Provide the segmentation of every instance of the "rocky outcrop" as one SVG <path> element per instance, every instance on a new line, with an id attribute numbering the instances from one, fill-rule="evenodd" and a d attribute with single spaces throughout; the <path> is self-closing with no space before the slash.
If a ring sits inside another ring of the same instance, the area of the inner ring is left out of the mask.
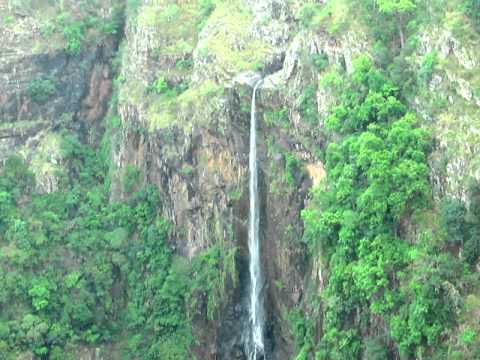
<path id="1" fill-rule="evenodd" d="M 433 60 L 426 86 L 412 102 L 412 106 L 416 108 L 423 120 L 423 124 L 430 130 L 435 139 L 435 150 L 431 156 L 432 182 L 434 186 L 434 197 L 439 199 L 446 195 L 468 201 L 468 184 L 471 179 L 480 180 L 480 170 L 478 163 L 480 125 L 477 120 L 480 113 L 480 98 L 477 90 L 480 79 L 478 72 L 478 58 L 475 53 L 479 38 L 478 34 L 473 31 L 466 33 L 444 24 L 440 26 L 436 26 L 424 29 L 419 37 L 420 43 L 415 54 L 411 57 L 412 66 L 419 69 L 418 73 L 425 71 L 428 57 Z"/>

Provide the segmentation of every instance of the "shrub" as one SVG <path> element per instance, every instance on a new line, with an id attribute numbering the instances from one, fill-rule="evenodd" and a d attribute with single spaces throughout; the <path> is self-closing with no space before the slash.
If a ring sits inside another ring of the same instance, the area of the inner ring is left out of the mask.
<path id="1" fill-rule="evenodd" d="M 297 17 L 301 25 L 305 28 L 314 30 L 320 28 L 320 27 L 332 34 L 337 33 L 346 28 L 348 22 L 352 20 L 352 16 L 349 14 L 350 10 L 348 1 L 329 1 L 323 4 L 306 3 L 300 10 Z"/>
<path id="2" fill-rule="evenodd" d="M 313 85 L 309 85 L 305 87 L 303 94 L 299 97 L 299 111 L 305 121 L 311 125 L 315 125 L 318 124 L 318 107 L 316 97 L 317 86 Z"/>
<path id="3" fill-rule="evenodd" d="M 288 152 L 284 152 L 285 165 L 285 169 L 284 180 L 290 187 L 294 187 L 296 182 L 296 179 L 298 179 L 298 174 L 301 170 L 300 167 L 301 163 L 297 157 L 292 153 Z"/>
<path id="4" fill-rule="evenodd" d="M 474 265 L 480 256 L 480 234 L 476 233 L 475 233 L 465 242 L 462 255 L 466 262 L 472 265 Z"/>
<path id="5" fill-rule="evenodd" d="M 315 54 L 311 56 L 311 59 L 312 63 L 317 71 L 320 72 L 327 68 L 329 64 L 328 56 L 326 54 L 322 53 L 318 54 Z"/>
<path id="6" fill-rule="evenodd" d="M 57 91 L 56 87 L 56 83 L 52 77 L 41 77 L 31 81 L 28 85 L 27 92 L 30 98 L 34 101 L 39 104 L 43 104 L 47 102 Z"/>
<path id="7" fill-rule="evenodd" d="M 74 22 L 64 27 L 63 32 L 63 36 L 66 42 L 66 46 L 65 48 L 68 54 L 73 55 L 78 55 L 81 51 L 81 47 L 85 29 L 83 23 L 79 22 Z"/>
<path id="8" fill-rule="evenodd" d="M 446 232 L 448 237 L 447 242 L 452 245 L 459 245 L 463 243 L 465 235 L 466 230 L 466 226 L 465 217 L 467 212 L 465 206 L 462 201 L 450 198 L 448 198 L 443 200 L 441 210 L 441 222 Z"/>
<path id="9" fill-rule="evenodd" d="M 421 85 L 426 86 L 430 81 L 431 80 L 435 65 L 436 65 L 437 61 L 437 52 L 434 50 L 425 55 L 418 73 L 418 80 Z"/>
<path id="10" fill-rule="evenodd" d="M 149 88 L 150 91 L 156 94 L 164 94 L 169 88 L 169 86 L 165 78 L 166 77 L 158 77 Z"/>
<path id="11" fill-rule="evenodd" d="M 298 19 L 301 25 L 306 28 L 309 28 L 313 26 L 315 21 L 314 21 L 316 17 L 320 15 L 322 11 L 322 6 L 318 4 L 305 4 L 300 10 L 298 15 Z"/>
<path id="12" fill-rule="evenodd" d="M 265 124 L 268 126 L 277 126 L 286 129 L 288 129 L 289 125 L 289 109 L 286 107 L 284 107 L 280 109 L 275 111 L 269 111 L 265 112 L 264 117 Z"/>
<path id="13" fill-rule="evenodd" d="M 329 282 L 323 291 L 324 318 L 319 359 L 337 359 L 356 358 L 385 359 L 386 347 L 377 339 L 364 345 L 356 321 L 368 323 L 374 317 L 380 316 L 388 325 L 389 333 L 406 352 L 418 346 L 439 343 L 439 324 L 450 325 L 448 306 L 434 291 L 434 283 L 443 281 L 433 269 L 430 276 L 431 282 L 426 285 L 419 281 L 408 281 L 403 291 L 399 291 L 398 286 L 392 279 L 399 278 L 410 260 L 411 247 L 398 236 L 398 224 L 415 212 L 424 210 L 428 205 L 430 197 L 427 157 L 430 146 L 428 133 L 417 125 L 415 117 L 400 100 L 399 90 L 376 69 L 368 58 L 362 57 L 355 61 L 353 73 L 346 78 L 326 123 L 326 130 L 333 141 L 327 147 L 325 167 L 327 177 L 322 190 L 314 192 L 310 208 L 301 212 L 305 226 L 305 236 L 311 250 L 319 251 L 329 265 Z"/>
<path id="14" fill-rule="evenodd" d="M 465 12 L 471 19 L 473 23 L 477 30 L 480 30 L 480 0 L 463 0 L 463 2 L 462 6 Z"/>
<path id="15" fill-rule="evenodd" d="M 197 297 L 206 301 L 206 314 L 208 319 L 213 320 L 226 296 L 226 282 L 227 278 L 233 279 L 236 276 L 235 271 L 235 257 L 236 249 L 227 250 L 222 245 L 216 244 L 198 255 L 192 261 L 191 277 L 192 279 L 191 287 L 193 299 L 192 304 L 192 308 L 197 305 Z"/>
<path id="16" fill-rule="evenodd" d="M 388 348 L 383 338 L 376 337 L 367 341 L 366 344 L 364 358 L 370 360 L 384 360 L 389 358 Z"/>
<path id="17" fill-rule="evenodd" d="M 141 173 L 134 165 L 128 164 L 125 168 L 124 172 L 123 183 L 124 190 L 126 193 L 130 193 L 135 187 L 138 183 L 140 179 L 141 175 Z"/>
<path id="18" fill-rule="evenodd" d="M 200 0 L 199 2 L 201 15 L 204 19 L 205 18 L 209 17 L 214 10 L 215 8 L 215 4 L 214 0 Z"/>
<path id="19" fill-rule="evenodd" d="M 20 197 L 29 194 L 35 185 L 35 175 L 29 170 L 28 166 L 22 158 L 18 156 L 11 156 L 6 160 L 4 168 L 2 172 L 0 172 L 0 189 L 4 188 L 6 190 L 12 195 L 15 200 L 19 200 Z M 4 200 L 8 200 L 11 197 L 8 195 L 3 195 Z"/>
<path id="20" fill-rule="evenodd" d="M 184 58 L 186 59 L 181 59 L 176 62 L 175 67 L 179 70 L 189 70 L 193 68 L 193 59 L 191 58 Z"/>

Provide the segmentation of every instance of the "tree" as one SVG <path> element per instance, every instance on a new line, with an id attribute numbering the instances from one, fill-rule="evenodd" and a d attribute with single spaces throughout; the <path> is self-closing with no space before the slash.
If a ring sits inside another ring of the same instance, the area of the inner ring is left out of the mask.
<path id="1" fill-rule="evenodd" d="M 416 9 L 416 0 L 376 0 L 377 6 L 378 4 L 379 11 L 388 15 L 393 15 L 397 17 L 397 23 L 399 31 L 401 46 L 403 49 L 405 42 L 405 38 L 403 29 L 404 27 L 405 15 L 412 12 Z"/>
<path id="2" fill-rule="evenodd" d="M 409 290 L 412 283 L 407 280 L 405 285 L 396 283 L 400 274 L 407 271 L 413 247 L 399 236 L 399 224 L 417 211 L 425 209 L 430 198 L 427 156 L 431 146 L 428 133 L 417 125 L 416 118 L 401 101 L 398 90 L 372 64 L 369 58 L 361 57 L 354 61 L 354 72 L 345 80 L 343 89 L 337 95 L 337 102 L 326 121 L 326 130 L 334 141 L 327 146 L 325 167 L 327 175 L 321 197 L 315 192 L 311 207 L 302 212 L 307 240 L 312 251 L 318 251 L 328 259 L 329 269 L 328 282 L 322 294 L 324 314 L 323 335 L 318 346 L 322 351 L 316 355 L 323 359 L 361 358 L 362 350 L 368 358 L 386 358 L 388 350 L 380 340 L 364 344 L 357 323 L 380 317 L 389 325 L 389 337 L 404 347 L 406 353 L 424 345 L 439 344 L 439 324 L 447 324 L 443 304 L 436 300 L 431 287 Z M 422 296 L 422 303 L 415 303 L 417 292 Z M 435 272 L 432 276 L 432 284 L 441 277 Z M 438 316 L 431 320 L 427 317 L 432 314 Z M 404 285 L 403 293 L 398 289 Z"/>

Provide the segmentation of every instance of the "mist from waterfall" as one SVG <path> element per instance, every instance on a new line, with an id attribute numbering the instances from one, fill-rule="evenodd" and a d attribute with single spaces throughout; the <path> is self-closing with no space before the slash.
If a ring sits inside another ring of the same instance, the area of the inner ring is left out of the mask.
<path id="1" fill-rule="evenodd" d="M 250 279 L 249 308 L 249 319 L 247 339 L 245 343 L 248 360 L 256 360 L 260 358 L 264 358 L 264 326 L 265 320 L 262 291 L 263 283 L 264 282 L 261 270 L 259 226 L 260 220 L 260 209 L 258 197 L 258 183 L 257 150 L 256 135 L 257 131 L 256 112 L 256 94 L 257 90 L 262 83 L 261 79 L 254 85 L 251 103 L 250 146 L 249 159 L 249 189 L 250 201 L 249 224 L 249 237 L 248 242 L 250 261 L 249 265 Z"/>

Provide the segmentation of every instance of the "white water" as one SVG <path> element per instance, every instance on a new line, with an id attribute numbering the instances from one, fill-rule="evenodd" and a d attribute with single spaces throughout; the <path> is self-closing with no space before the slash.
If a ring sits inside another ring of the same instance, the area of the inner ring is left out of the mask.
<path id="1" fill-rule="evenodd" d="M 250 314 L 248 339 L 246 343 L 246 351 L 249 360 L 257 360 L 258 357 L 264 356 L 264 340 L 263 336 L 264 328 L 264 313 L 262 292 L 263 280 L 261 271 L 260 256 L 259 222 L 260 218 L 259 214 L 258 187 L 257 151 L 256 136 L 257 127 L 256 118 L 256 91 L 263 81 L 261 80 L 255 84 L 253 91 L 251 106 L 250 142 L 249 165 L 249 186 L 250 202 L 249 225 L 249 243 L 248 241 L 250 260 L 249 268 L 250 276 L 250 301 L 249 308 Z"/>

